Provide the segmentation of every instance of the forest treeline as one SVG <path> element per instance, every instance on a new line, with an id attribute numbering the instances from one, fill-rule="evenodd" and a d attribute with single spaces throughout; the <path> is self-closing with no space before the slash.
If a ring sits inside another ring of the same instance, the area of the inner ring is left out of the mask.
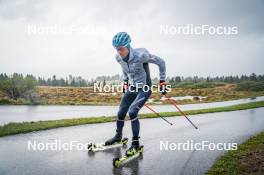
<path id="1" fill-rule="evenodd" d="M 59 78 L 54 75 L 50 78 L 36 77 L 30 74 L 24 75 L 19 73 L 15 73 L 8 75 L 5 73 L 0 73 L 0 91 L 5 93 L 9 97 L 16 100 L 18 98 L 24 98 L 31 101 L 36 101 L 36 96 L 35 90 L 37 86 L 72 87 L 89 87 L 94 85 L 94 83 L 98 83 L 103 86 L 107 84 L 119 84 L 122 78 L 120 75 L 106 76 L 99 76 L 94 79 L 87 80 L 80 76 L 74 76 L 70 75 L 65 78 Z M 217 86 L 227 83 L 234 83 L 238 84 L 237 89 L 238 90 L 264 91 L 264 75 L 257 75 L 253 73 L 249 75 L 233 76 L 227 76 L 205 77 L 197 77 L 199 76 L 188 77 L 177 76 L 171 77 L 167 77 L 166 81 L 173 87 L 200 88 L 205 88 Z M 158 78 L 153 78 L 153 83 L 158 82 Z"/>

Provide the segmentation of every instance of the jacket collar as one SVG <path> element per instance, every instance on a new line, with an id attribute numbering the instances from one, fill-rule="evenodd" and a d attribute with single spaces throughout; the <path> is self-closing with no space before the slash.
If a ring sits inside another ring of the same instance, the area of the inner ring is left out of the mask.
<path id="1" fill-rule="evenodd" d="M 134 58 L 134 53 L 133 55 L 134 50 L 131 46 L 130 48 L 129 52 L 130 50 L 128 63 L 132 61 Z M 125 62 L 122 57 L 118 55 L 122 62 Z"/>

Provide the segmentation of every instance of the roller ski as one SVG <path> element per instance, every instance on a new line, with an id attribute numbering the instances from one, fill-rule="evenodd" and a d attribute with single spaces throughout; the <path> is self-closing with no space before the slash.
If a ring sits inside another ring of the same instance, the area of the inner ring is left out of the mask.
<path id="1" fill-rule="evenodd" d="M 104 143 L 96 143 L 98 144 L 90 143 L 88 145 L 88 152 L 95 152 L 102 151 L 113 148 L 124 146 L 126 146 L 127 142 L 128 142 L 128 138 L 123 138 L 122 140 L 122 134 L 121 134 L 117 132 L 115 136 L 112 138 L 108 140 Z"/>
<path id="2" fill-rule="evenodd" d="M 113 166 L 116 168 L 120 167 L 120 166 L 125 164 L 132 160 L 141 156 L 142 156 L 143 152 L 143 145 L 139 145 L 139 141 L 134 139 L 133 137 L 132 143 L 129 149 L 126 151 L 125 156 L 124 156 L 120 158 L 114 158 L 113 161 Z"/>

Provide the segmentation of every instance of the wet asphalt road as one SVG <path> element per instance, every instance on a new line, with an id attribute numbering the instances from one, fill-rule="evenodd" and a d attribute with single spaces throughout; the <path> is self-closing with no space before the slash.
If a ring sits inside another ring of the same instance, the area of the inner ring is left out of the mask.
<path id="1" fill-rule="evenodd" d="M 124 154 L 125 148 L 118 148 L 94 154 L 88 154 L 86 150 L 78 150 L 64 151 L 60 150 L 54 151 L 28 151 L 28 141 L 39 143 L 53 143 L 57 139 L 62 143 L 67 143 L 74 141 L 82 143 L 95 142 L 100 142 L 110 137 L 114 134 L 115 123 L 107 123 L 86 125 L 55 129 L 50 130 L 4 137 L 0 138 L 0 175 L 10 174 L 14 175 L 29 174 L 59 174 L 67 174 L 71 175 L 84 174 L 102 174 L 106 175 L 111 174 L 166 174 L 170 175 L 185 174 L 204 174 L 218 157 L 224 153 L 224 151 L 214 151 L 207 149 L 203 150 L 191 150 L 187 151 L 181 150 L 160 150 L 160 141 L 171 143 L 185 143 L 192 140 L 195 143 L 200 143 L 206 141 L 213 143 L 241 143 L 251 136 L 264 130 L 264 108 L 253 109 L 240 111 L 206 114 L 190 116 L 191 120 L 198 125 L 199 129 L 195 130 L 184 117 L 173 117 L 167 119 L 176 124 L 174 126 L 170 126 L 160 119 L 141 119 L 141 142 L 144 146 L 145 150 L 142 158 L 133 160 L 121 168 L 115 169 L 112 165 L 112 159 L 117 156 Z M 126 122 L 124 130 L 124 135 L 131 139 L 131 133 L 130 122 Z"/>

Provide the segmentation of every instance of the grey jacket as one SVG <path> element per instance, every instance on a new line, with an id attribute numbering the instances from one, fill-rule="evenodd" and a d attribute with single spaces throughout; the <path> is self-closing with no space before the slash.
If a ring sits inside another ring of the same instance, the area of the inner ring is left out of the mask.
<path id="1" fill-rule="evenodd" d="M 152 84 L 147 81 L 151 81 L 150 75 L 148 67 L 148 63 L 153 63 L 159 66 L 159 76 L 160 80 L 165 80 L 166 78 L 166 70 L 165 61 L 161 58 L 157 56 L 151 54 L 144 48 L 138 48 L 134 49 L 130 47 L 130 53 L 128 62 L 123 61 L 123 60 L 117 53 L 116 58 L 117 62 L 121 65 L 123 74 L 123 80 L 125 81 L 129 81 L 130 84 L 136 86 L 137 83 L 139 87 L 144 85 L 148 85 Z"/>

